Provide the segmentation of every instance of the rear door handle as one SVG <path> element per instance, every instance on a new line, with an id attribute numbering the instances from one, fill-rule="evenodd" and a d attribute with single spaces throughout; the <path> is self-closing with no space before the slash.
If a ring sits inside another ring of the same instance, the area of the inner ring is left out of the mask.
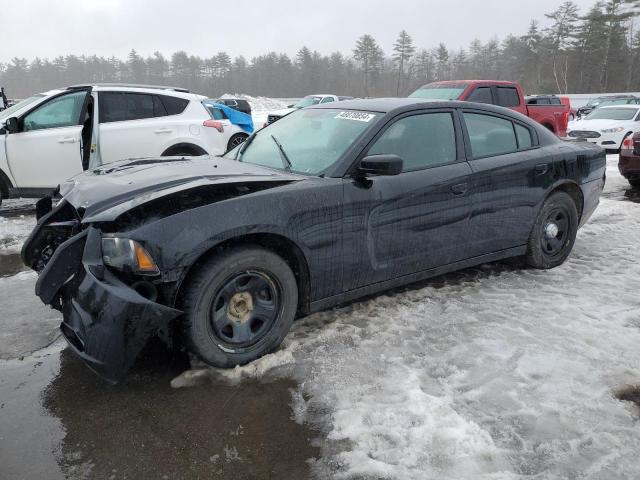
<path id="1" fill-rule="evenodd" d="M 535 174 L 538 175 L 543 175 L 548 172 L 549 168 L 549 165 L 547 164 L 539 164 L 535 166 Z"/>
<path id="2" fill-rule="evenodd" d="M 154 133 L 159 134 L 170 133 L 173 131 L 170 129 L 165 128 L 161 129 L 158 129 L 154 131 Z"/>
<path id="3" fill-rule="evenodd" d="M 454 185 L 451 187 L 451 191 L 452 191 L 454 195 L 465 195 L 468 189 L 468 184 L 466 183 L 459 183 L 461 184 Z"/>
<path id="4" fill-rule="evenodd" d="M 62 144 L 67 143 L 75 143 L 76 141 L 77 140 L 73 137 L 65 137 L 57 139 L 57 142 Z"/>

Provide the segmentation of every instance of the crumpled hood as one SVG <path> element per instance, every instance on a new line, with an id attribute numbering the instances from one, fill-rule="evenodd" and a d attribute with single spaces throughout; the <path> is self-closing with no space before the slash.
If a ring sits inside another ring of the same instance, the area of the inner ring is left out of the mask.
<path id="1" fill-rule="evenodd" d="M 117 216 L 132 208 L 166 195 L 205 185 L 237 183 L 270 182 L 278 183 L 301 180 L 303 176 L 276 171 L 255 165 L 217 157 L 200 156 L 198 157 L 168 157 L 133 159 L 106 164 L 78 175 L 60 185 L 60 195 L 77 209 L 84 209 L 83 223 L 114 220 Z"/>

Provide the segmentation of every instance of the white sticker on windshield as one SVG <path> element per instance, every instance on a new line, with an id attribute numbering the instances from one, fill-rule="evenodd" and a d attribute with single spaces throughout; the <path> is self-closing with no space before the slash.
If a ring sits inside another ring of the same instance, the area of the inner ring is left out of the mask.
<path id="1" fill-rule="evenodd" d="M 359 121 L 364 122 L 368 122 L 374 118 L 375 114 L 363 112 L 353 111 L 343 111 L 338 114 L 333 118 L 345 119 Z"/>

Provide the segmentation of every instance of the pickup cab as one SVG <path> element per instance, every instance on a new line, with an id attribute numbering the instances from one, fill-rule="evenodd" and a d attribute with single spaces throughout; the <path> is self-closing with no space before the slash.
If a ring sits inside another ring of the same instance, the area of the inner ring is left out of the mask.
<path id="1" fill-rule="evenodd" d="M 448 81 L 434 82 L 421 87 L 408 97 L 434 100 L 456 100 L 497 105 L 512 109 L 535 120 L 560 137 L 565 137 L 571 109 L 565 104 L 528 105 L 526 101 L 521 87 L 518 83 L 506 81 L 484 80 L 470 80 L 458 81 Z"/>

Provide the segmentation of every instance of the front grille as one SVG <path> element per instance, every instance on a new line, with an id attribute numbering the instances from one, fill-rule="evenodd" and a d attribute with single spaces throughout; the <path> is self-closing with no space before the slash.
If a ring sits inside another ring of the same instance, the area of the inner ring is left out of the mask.
<path id="1" fill-rule="evenodd" d="M 601 137 L 601 134 L 597 132 L 593 131 L 592 131 L 573 130 L 568 133 L 568 136 L 575 138 L 597 138 Z"/>
<path id="2" fill-rule="evenodd" d="M 269 124 L 270 124 L 280 119 L 281 117 L 277 115 L 268 115 L 267 122 Z"/>

